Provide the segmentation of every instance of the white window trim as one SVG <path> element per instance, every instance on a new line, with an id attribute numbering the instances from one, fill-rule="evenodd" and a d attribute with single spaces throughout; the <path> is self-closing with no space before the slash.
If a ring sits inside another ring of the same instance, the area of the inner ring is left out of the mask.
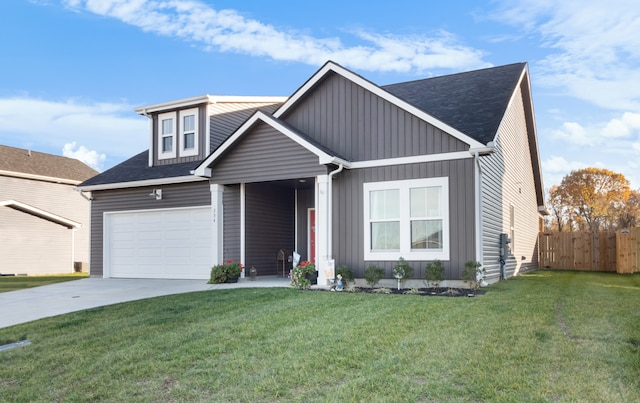
<path id="1" fill-rule="evenodd" d="M 448 261 L 450 257 L 449 227 L 450 223 L 449 214 L 449 192 L 448 188 L 449 182 L 447 177 L 408 180 L 363 183 L 364 209 L 364 261 L 396 261 L 401 257 L 407 260 L 437 260 Z M 418 187 L 441 187 L 443 228 L 443 247 L 441 251 L 412 251 L 410 247 L 410 215 L 408 206 L 409 200 L 409 189 Z M 370 192 L 378 190 L 388 190 L 391 189 L 400 189 L 400 201 L 408 204 L 401 206 L 400 229 L 400 241 L 401 249 L 396 251 L 371 251 L 371 241 L 370 212 Z"/>
<path id="2" fill-rule="evenodd" d="M 190 156 L 194 156 L 199 154 L 199 121 L 198 108 L 191 108 L 193 109 L 181 110 L 179 113 L 179 130 L 180 156 L 183 157 Z M 194 115 L 195 126 L 194 129 L 194 145 L 193 149 L 185 149 L 184 133 L 185 134 L 183 122 L 185 116 L 189 116 L 190 115 Z"/>
<path id="3" fill-rule="evenodd" d="M 176 158 L 177 152 L 176 129 L 177 125 L 176 112 L 166 112 L 158 115 L 157 134 L 157 142 L 158 158 L 159 160 L 163 159 Z M 168 135 L 163 135 L 162 130 L 162 121 L 168 119 L 173 119 L 173 132 Z M 163 152 L 163 138 L 171 136 L 173 140 L 172 141 L 173 146 L 171 152 Z"/>

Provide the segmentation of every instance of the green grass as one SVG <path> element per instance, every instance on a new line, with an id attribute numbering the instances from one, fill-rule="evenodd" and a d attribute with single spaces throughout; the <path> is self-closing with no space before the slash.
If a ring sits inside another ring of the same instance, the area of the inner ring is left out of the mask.
<path id="1" fill-rule="evenodd" d="M 297 291 L 292 289 L 240 289 L 211 291 L 163 297 L 84 311 L 7 328 L 0 330 L 0 341 L 9 342 L 27 337 L 33 344 L 0 353 L 0 401 L 305 401 L 474 401 L 640 401 L 640 275 L 626 275 L 538 271 L 489 287 L 485 295 L 474 298 L 443 298 L 406 295 L 384 295 Z"/>
<path id="2" fill-rule="evenodd" d="M 88 277 L 88 273 L 75 273 L 71 274 L 54 275 L 32 276 L 0 276 L 0 293 L 47 285 L 61 282 L 70 281 Z"/>

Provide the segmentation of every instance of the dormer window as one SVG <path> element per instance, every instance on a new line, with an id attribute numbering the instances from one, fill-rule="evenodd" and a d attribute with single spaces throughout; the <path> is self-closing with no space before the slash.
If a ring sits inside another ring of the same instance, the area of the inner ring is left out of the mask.
<path id="1" fill-rule="evenodd" d="M 198 109 L 196 108 L 180 111 L 180 156 L 189 156 L 198 155 Z"/>
<path id="2" fill-rule="evenodd" d="M 176 115 L 175 111 L 170 113 L 158 114 L 158 125 L 160 135 L 158 141 L 158 159 L 176 158 Z"/>

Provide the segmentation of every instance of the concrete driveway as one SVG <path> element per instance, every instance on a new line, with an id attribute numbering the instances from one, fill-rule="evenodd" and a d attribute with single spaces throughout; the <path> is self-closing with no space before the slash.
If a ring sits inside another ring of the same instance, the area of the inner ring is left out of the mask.
<path id="1" fill-rule="evenodd" d="M 266 277 L 251 281 L 241 278 L 238 283 L 224 284 L 207 284 L 207 280 L 172 280 L 150 279 L 112 279 L 88 278 L 4 293 L 0 293 L 0 328 L 7 327 L 39 319 L 91 308 L 159 296 L 192 292 L 234 288 L 265 287 L 289 287 L 290 281 L 286 278 Z"/>

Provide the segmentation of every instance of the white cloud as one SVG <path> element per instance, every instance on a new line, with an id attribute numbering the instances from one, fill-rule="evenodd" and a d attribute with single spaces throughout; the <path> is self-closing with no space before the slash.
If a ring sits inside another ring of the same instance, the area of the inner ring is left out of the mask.
<path id="1" fill-rule="evenodd" d="M 13 137 L 16 146 L 30 144 L 34 148 L 60 150 L 64 145 L 75 142 L 83 145 L 87 150 L 100 150 L 99 155 L 105 155 L 107 165 L 121 161 L 148 148 L 148 124 L 146 118 L 135 116 L 132 105 L 111 103 L 83 102 L 77 100 L 53 101 L 23 97 L 14 97 L 10 98 L 0 98 L 0 136 L 5 140 Z"/>
<path id="2" fill-rule="evenodd" d="M 571 144 L 578 145 L 589 145 L 593 144 L 594 140 L 588 135 L 587 130 L 583 126 L 576 122 L 564 122 L 561 129 L 553 130 L 552 132 L 553 136 L 564 141 Z"/>
<path id="3" fill-rule="evenodd" d="M 618 138 L 630 137 L 635 132 L 640 130 L 640 113 L 625 112 L 620 119 L 615 118 L 608 122 L 601 132 L 605 137 Z"/>
<path id="4" fill-rule="evenodd" d="M 429 69 L 444 68 L 461 70 L 491 66 L 483 58 L 483 52 L 461 44 L 452 34 L 442 31 L 432 36 L 407 36 L 374 34 L 360 31 L 353 34 L 370 45 L 346 47 L 339 38 L 317 38 L 294 31 L 285 31 L 253 19 L 246 18 L 234 10 L 215 10 L 208 5 L 198 1 L 176 0 L 171 2 L 108 0 L 65 0 L 67 7 L 79 11 L 83 10 L 100 15 L 118 19 L 126 23 L 157 34 L 178 37 L 188 41 L 201 44 L 204 48 L 271 58 L 275 60 L 301 62 L 313 65 L 320 65 L 330 59 L 349 67 L 368 71 L 423 72 Z"/>
<path id="5" fill-rule="evenodd" d="M 640 9 L 636 0 L 624 0 L 565 2 L 542 0 L 520 0 L 515 2 L 504 0 L 502 12 L 494 16 L 502 22 L 510 23 L 530 33 L 535 33 L 539 35 L 544 46 L 552 50 L 551 54 L 539 62 L 533 74 L 540 84 L 551 87 L 562 88 L 570 95 L 589 102 L 602 108 L 624 110 L 640 111 L 640 86 L 636 85 L 640 80 L 640 72 L 635 64 L 640 57 Z"/>
<path id="6" fill-rule="evenodd" d="M 62 150 L 63 156 L 80 160 L 82 162 L 99 171 L 102 171 L 104 163 L 106 159 L 106 155 L 98 152 L 94 150 L 90 150 L 84 146 L 80 146 L 76 149 L 76 141 L 69 143 L 65 144 Z"/>

